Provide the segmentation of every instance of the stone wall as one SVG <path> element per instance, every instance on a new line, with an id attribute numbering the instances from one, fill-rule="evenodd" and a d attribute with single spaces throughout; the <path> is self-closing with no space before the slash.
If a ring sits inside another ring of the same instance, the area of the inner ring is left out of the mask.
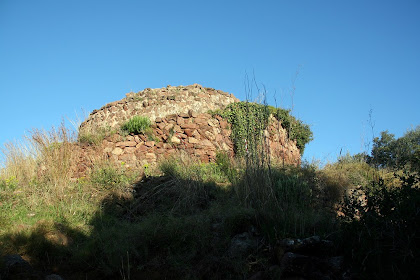
<path id="1" fill-rule="evenodd" d="M 98 110 L 94 110 L 89 116 L 86 121 L 81 124 L 80 131 L 82 133 L 86 131 L 90 132 L 94 132 L 99 128 L 104 127 L 117 128 L 124 122 L 136 115 L 148 116 L 152 122 L 159 117 L 163 117 L 170 114 L 186 113 L 191 110 L 197 113 L 205 113 L 211 110 L 222 109 L 230 103 L 240 101 L 231 94 L 218 90 L 203 87 L 197 84 L 193 85 L 172 87 L 174 86 L 167 86 L 166 88 L 154 89 L 148 88 L 137 93 L 129 93 L 121 100 L 109 103 Z"/>
<path id="2" fill-rule="evenodd" d="M 210 162 L 215 160 L 217 151 L 224 151 L 230 155 L 234 155 L 234 146 L 230 138 L 231 132 L 231 127 L 229 123 L 217 114 L 214 118 L 209 113 L 197 114 L 191 110 L 186 114 L 173 114 L 163 117 L 156 118 L 152 126 L 152 134 L 146 135 L 145 134 L 124 136 L 115 134 L 104 139 L 101 145 L 96 147 L 88 146 L 82 147 L 84 155 L 81 159 L 78 170 L 79 176 L 84 176 L 86 171 L 93 166 L 93 158 L 107 159 L 119 165 L 123 164 L 127 167 L 140 168 L 147 164 L 152 164 L 179 151 L 183 151 L 188 155 L 203 162 Z M 284 163 L 295 165 L 300 164 L 300 154 L 294 142 L 287 140 L 286 131 L 273 116 L 270 121 L 270 126 L 264 131 L 265 141 L 272 158 Z"/>
<path id="3" fill-rule="evenodd" d="M 135 115 L 148 116 L 152 122 L 152 131 L 147 134 L 131 135 L 122 136 L 117 128 L 116 133 L 107 137 L 98 145 L 80 144 L 77 149 L 81 149 L 75 177 L 85 176 L 87 171 L 93 166 L 95 161 L 99 159 L 104 159 L 127 167 L 140 168 L 147 164 L 152 164 L 179 151 L 183 151 L 191 157 L 206 162 L 214 161 L 217 151 L 223 151 L 234 156 L 234 146 L 231 139 L 231 126 L 227 121 L 218 115 L 213 116 L 206 112 L 210 110 L 223 109 L 228 103 L 239 101 L 234 96 L 217 90 L 205 88 L 196 84 L 188 87 L 170 87 L 152 90 L 148 89 L 138 93 L 129 93 L 123 100 L 111 103 L 91 113 L 89 117 L 81 126 L 80 131 L 93 131 L 97 128 L 107 126 L 118 128 L 125 121 Z M 295 142 L 287 139 L 287 132 L 275 118 L 270 116 L 269 126 L 264 132 L 264 142 L 272 159 L 281 163 L 296 165 L 300 164 L 300 154 Z"/>

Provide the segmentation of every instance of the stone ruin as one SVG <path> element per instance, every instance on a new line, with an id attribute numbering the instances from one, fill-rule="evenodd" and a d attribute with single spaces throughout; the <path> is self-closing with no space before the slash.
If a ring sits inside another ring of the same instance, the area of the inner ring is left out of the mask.
<path id="1" fill-rule="evenodd" d="M 142 167 L 147 164 L 152 164 L 179 151 L 184 151 L 188 156 L 199 159 L 203 162 L 210 162 L 215 160 L 217 151 L 223 151 L 234 156 L 234 146 L 230 137 L 231 133 L 230 123 L 218 115 L 211 116 L 207 111 L 222 110 L 230 103 L 240 101 L 231 94 L 196 84 L 188 86 L 167 87 L 159 89 L 146 89 L 137 93 L 128 93 L 122 100 L 109 103 L 98 110 L 94 110 L 80 127 L 80 133 L 93 133 L 101 128 L 114 129 L 118 132 L 107 137 L 98 146 L 79 144 L 82 151 L 77 171 L 80 175 L 93 165 L 93 158 L 101 157 L 115 163 L 122 164 L 129 167 Z M 264 134 L 271 157 L 286 164 L 300 165 L 300 153 L 295 142 L 287 140 L 287 132 L 275 118 L 271 117 L 269 126 Z M 152 122 L 152 137 L 143 134 L 123 136 L 119 131 L 120 126 L 126 121 L 135 115 L 148 116 Z"/>

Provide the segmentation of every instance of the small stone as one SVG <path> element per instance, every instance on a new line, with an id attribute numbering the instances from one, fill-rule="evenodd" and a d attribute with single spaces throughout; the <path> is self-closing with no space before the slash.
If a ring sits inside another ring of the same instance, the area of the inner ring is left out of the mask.
<path id="1" fill-rule="evenodd" d="M 213 145 L 209 140 L 205 139 L 204 139 L 200 141 L 200 144 L 207 147 L 213 147 Z"/>
<path id="2" fill-rule="evenodd" d="M 226 129 L 228 126 L 228 122 L 224 120 L 221 120 L 219 121 L 221 128 Z"/>
<path id="3" fill-rule="evenodd" d="M 204 131 L 206 132 L 204 133 L 207 138 L 208 139 L 213 141 L 214 139 L 215 141 L 215 136 L 212 132 L 208 131 Z"/>
<path id="4" fill-rule="evenodd" d="M 194 123 L 185 123 L 181 125 L 181 128 L 184 129 L 196 129 L 197 127 L 198 126 Z"/>
<path id="5" fill-rule="evenodd" d="M 145 146 L 149 147 L 153 147 L 155 145 L 155 141 L 146 141 L 145 144 Z"/>
<path id="6" fill-rule="evenodd" d="M 64 280 L 62 277 L 56 274 L 50 274 L 52 275 L 47 275 L 45 278 L 45 280 Z"/>
<path id="7" fill-rule="evenodd" d="M 119 155 L 123 154 L 123 150 L 121 148 L 117 147 L 112 151 L 113 156 L 114 155 Z"/>
<path id="8" fill-rule="evenodd" d="M 124 153 L 129 154 L 133 154 L 135 152 L 136 148 L 137 147 L 127 147 L 124 149 Z"/>
<path id="9" fill-rule="evenodd" d="M 209 126 L 215 127 L 219 125 L 219 121 L 216 119 L 209 119 L 207 122 Z"/>
<path id="10" fill-rule="evenodd" d="M 164 130 L 167 125 L 166 123 L 162 122 L 160 123 L 158 123 L 157 126 L 159 129 Z"/>
<path id="11" fill-rule="evenodd" d="M 193 134 L 193 130 L 189 129 L 185 129 L 184 132 L 188 137 L 191 137 Z"/>
<path id="12" fill-rule="evenodd" d="M 127 162 L 135 161 L 136 160 L 136 156 L 133 154 L 123 154 L 118 156 L 118 160 L 122 161 Z"/>
<path id="13" fill-rule="evenodd" d="M 185 120 L 183 119 L 185 118 L 179 117 L 177 119 L 177 124 L 180 125 L 184 124 Z"/>
<path id="14" fill-rule="evenodd" d="M 155 153 L 146 153 L 146 160 L 151 161 L 156 161 L 156 157 Z"/>
<path id="15" fill-rule="evenodd" d="M 188 143 L 195 144 L 201 143 L 200 142 L 200 141 L 193 137 L 189 137 L 188 139 Z"/>
<path id="16" fill-rule="evenodd" d="M 229 151 L 230 149 L 230 148 L 225 142 L 221 142 L 223 143 L 220 145 L 222 145 L 222 149 L 225 151 Z"/>
<path id="17" fill-rule="evenodd" d="M 134 147 L 138 144 L 134 141 L 134 139 L 133 137 L 133 141 L 127 141 L 119 142 L 115 145 L 118 147 Z"/>
<path id="18" fill-rule="evenodd" d="M 188 113 L 189 117 L 195 118 L 196 116 L 197 118 L 197 113 L 192 110 L 189 110 Z"/>
<path id="19" fill-rule="evenodd" d="M 172 136 L 171 138 L 171 142 L 177 144 L 178 144 L 182 141 L 180 139 L 175 136 Z"/>

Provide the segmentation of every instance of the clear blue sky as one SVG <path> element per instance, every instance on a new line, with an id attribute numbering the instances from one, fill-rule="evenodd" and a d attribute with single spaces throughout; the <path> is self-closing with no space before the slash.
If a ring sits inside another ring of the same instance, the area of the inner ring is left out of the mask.
<path id="1" fill-rule="evenodd" d="M 257 1 L 132 1 L 122 0 L 116 1 L 0 0 L 0 144 L 20 138 L 32 128 L 46 128 L 59 124 L 63 116 L 74 120 L 84 109 L 87 113 L 112 101 L 122 99 L 127 92 L 170 85 L 186 85 L 196 83 L 233 93 L 243 101 L 246 97 L 244 87 L 245 75 L 255 75 L 257 82 L 266 86 L 269 103 L 274 104 L 274 94 L 281 107 L 291 108 L 290 90 L 296 70 L 301 69 L 295 81 L 294 114 L 312 127 L 314 138 L 305 151 L 305 159 L 334 160 L 341 149 L 345 152 L 357 153 L 363 150 L 363 141 L 372 137 L 367 120 L 371 108 L 375 134 L 386 129 L 400 137 L 408 129 L 420 124 L 420 1 L 321 0 Z"/>

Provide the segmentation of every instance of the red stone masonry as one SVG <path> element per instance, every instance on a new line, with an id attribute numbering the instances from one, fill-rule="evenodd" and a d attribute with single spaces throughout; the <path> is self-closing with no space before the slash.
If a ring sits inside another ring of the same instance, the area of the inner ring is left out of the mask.
<path id="1" fill-rule="evenodd" d="M 231 155 L 235 154 L 231 137 L 231 126 L 226 120 L 219 116 L 212 117 L 207 110 L 223 109 L 229 103 L 239 101 L 232 95 L 212 89 L 206 89 L 198 85 L 183 87 L 169 87 L 165 89 L 151 90 L 146 89 L 139 94 L 127 94 L 126 98 L 121 101 L 111 103 L 92 113 L 89 117 L 81 126 L 80 131 L 93 131 L 98 128 L 108 126 L 118 128 L 125 121 L 135 115 L 148 116 L 152 121 L 152 133 L 148 136 L 143 134 L 123 136 L 117 133 L 104 139 L 100 145 L 92 146 L 79 144 L 83 151 L 78 169 L 78 176 L 83 176 L 87 169 L 91 167 L 95 158 L 104 158 L 112 162 L 135 168 L 156 162 L 173 154 L 177 151 L 183 151 L 192 157 L 205 162 L 215 161 L 217 151 L 224 151 Z M 265 140 L 270 152 L 271 157 L 288 164 L 296 165 L 300 163 L 300 154 L 294 141 L 287 141 L 287 133 L 275 118 L 271 117 L 269 127 L 264 132 Z M 133 98 L 146 96 L 152 91 L 155 97 L 134 101 L 128 101 Z M 138 105 L 136 102 L 145 102 L 149 104 L 140 110 L 136 109 Z M 162 104 L 151 107 L 150 103 L 159 101 L 163 99 Z M 196 103 L 188 104 L 191 96 L 201 104 Z M 173 90 L 182 92 L 172 99 Z M 214 100 L 220 102 L 215 105 Z M 181 98 L 185 95 L 185 99 Z"/>

